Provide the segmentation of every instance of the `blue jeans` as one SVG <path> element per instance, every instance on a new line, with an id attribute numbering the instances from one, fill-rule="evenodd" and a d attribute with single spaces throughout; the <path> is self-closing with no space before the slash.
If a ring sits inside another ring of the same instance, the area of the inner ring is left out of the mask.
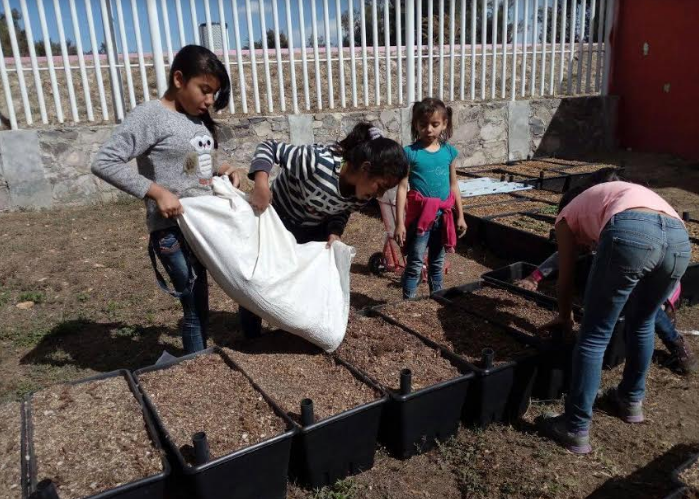
<path id="1" fill-rule="evenodd" d="M 680 220 L 654 213 L 637 211 L 625 211 L 614 216 L 601 233 L 597 253 L 594 259 L 584 299 L 584 314 L 577 343 L 573 353 L 572 382 L 566 404 L 566 413 L 570 431 L 588 430 L 592 416 L 592 409 L 600 383 L 603 356 L 621 312 L 626 305 L 626 329 L 627 355 L 622 380 L 618 388 L 620 397 L 629 402 L 641 402 L 645 393 L 645 380 L 654 349 L 654 334 L 656 315 L 663 302 L 667 299 L 689 264 L 691 248 L 686 230 Z"/>
<path id="2" fill-rule="evenodd" d="M 663 343 L 668 348 L 679 339 L 679 333 L 675 327 L 667 313 L 662 309 L 659 309 L 655 319 L 655 331 L 659 338 Z"/>
<path id="3" fill-rule="evenodd" d="M 174 291 L 169 290 L 153 262 L 159 284 L 169 293 L 179 299 L 183 310 L 183 318 L 181 330 L 183 345 L 186 354 L 197 352 L 206 348 L 209 308 L 207 272 L 188 247 L 186 242 L 179 228 L 173 227 L 151 233 L 150 240 L 152 250 L 164 267 L 174 287 Z"/>
<path id="4" fill-rule="evenodd" d="M 440 214 L 433 224 L 430 230 L 421 235 L 417 235 L 415 227 L 411 228 L 406 244 L 407 248 L 407 262 L 402 276 L 403 298 L 407 299 L 414 298 L 417 293 L 417 288 L 421 278 L 425 251 L 428 251 L 428 282 L 430 293 L 441 290 L 443 285 L 443 270 L 445 258 L 445 252 L 442 234 L 442 222 Z"/>

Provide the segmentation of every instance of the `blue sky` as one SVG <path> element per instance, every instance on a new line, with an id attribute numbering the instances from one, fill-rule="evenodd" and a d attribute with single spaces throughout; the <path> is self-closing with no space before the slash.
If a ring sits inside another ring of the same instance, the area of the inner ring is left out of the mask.
<path id="1" fill-rule="evenodd" d="M 116 2 L 121 1 L 129 50 L 135 52 L 136 48 L 135 27 L 131 7 L 131 0 L 112 0 L 114 7 L 114 25 L 118 31 L 118 21 L 116 15 Z M 89 31 L 84 0 L 75 0 L 78 20 L 84 51 L 90 51 Z M 148 27 L 146 1 L 136 0 L 140 24 L 142 28 L 141 35 L 145 52 L 151 51 L 151 41 Z M 175 0 L 167 0 L 172 45 L 175 50 L 180 47 L 180 43 Z M 53 0 L 43 0 L 50 38 L 55 41 L 59 39 Z M 27 0 L 34 40 L 43 39 L 37 4 L 38 0 Z M 192 19 L 190 8 L 190 0 L 181 0 L 183 20 L 186 42 L 194 43 Z M 66 38 L 76 40 L 71 18 L 70 5 L 68 0 L 59 0 Z M 87 0 L 91 2 L 98 45 L 105 38 L 100 11 L 100 0 Z M 248 33 L 245 12 L 245 0 L 236 0 L 240 19 L 241 41 L 244 46 L 248 43 Z M 254 40 L 260 40 L 259 0 L 250 0 L 253 23 Z M 297 5 L 298 0 L 291 0 L 295 47 L 300 43 L 300 35 Z M 328 0 L 332 42 L 337 40 L 335 0 Z M 286 0 L 277 0 L 279 13 L 280 32 L 289 32 L 286 28 Z M 232 0 L 222 0 L 230 32 L 231 44 L 234 44 L 232 24 Z M 304 13 L 307 39 L 311 34 L 311 0 L 304 0 Z M 198 23 L 206 22 L 204 0 L 194 0 Z M 272 0 L 265 0 L 266 28 L 273 29 Z M 319 36 L 323 34 L 323 0 L 315 0 L 319 22 Z M 219 21 L 219 0 L 209 0 L 212 22 Z M 10 7 L 21 12 L 19 0 L 10 0 Z M 164 25 L 161 19 L 161 28 L 163 49 L 166 50 Z M 348 0 L 341 0 L 341 9 L 344 13 L 349 6 Z M 160 18 L 163 16 L 161 0 L 157 0 Z M 379 0 L 379 4 L 383 6 L 383 1 Z M 358 1 L 354 0 L 355 9 Z"/>
<path id="2" fill-rule="evenodd" d="M 91 2 L 98 46 L 103 40 L 104 34 L 99 0 L 75 0 L 80 33 L 84 51 L 91 50 L 85 5 L 85 1 Z M 318 20 L 318 35 L 324 37 L 323 16 L 323 0 L 290 0 L 294 30 L 294 46 L 298 47 L 301 41 L 297 6 L 299 1 L 303 1 L 306 33 L 306 39 L 311 35 L 311 1 L 316 2 Z M 119 26 L 116 14 L 116 2 L 122 2 L 127 43 L 131 52 L 136 52 L 135 24 L 132 17 L 131 0 L 111 0 L 114 7 L 114 24 L 117 31 Z M 141 33 L 144 51 L 151 52 L 151 41 L 147 18 L 146 0 L 135 0 L 142 29 Z M 178 49 L 181 45 L 177 20 L 175 0 L 165 0 L 167 4 L 171 38 L 174 50 Z M 54 7 L 54 0 L 43 0 L 46 12 L 49 35 L 53 41 L 58 41 L 57 16 Z M 76 37 L 73 28 L 69 4 L 69 0 L 58 0 L 61 10 L 66 38 L 76 41 Z M 27 0 L 34 40 L 43 39 L 38 12 L 38 0 Z M 189 0 L 181 0 L 186 43 L 194 43 L 192 19 Z M 241 40 L 242 45 L 247 45 L 249 39 L 245 14 L 245 0 L 236 0 L 240 22 Z M 334 45 L 337 40 L 336 20 L 337 16 L 336 0 L 328 0 L 331 40 Z M 259 0 L 250 0 L 253 22 L 254 39 L 258 41 L 261 37 L 259 13 Z M 222 0 L 225 18 L 228 23 L 230 34 L 230 47 L 234 48 L 232 5 L 232 0 Z M 277 0 L 279 15 L 280 32 L 288 33 L 286 22 L 286 0 Z M 266 25 L 266 29 L 273 29 L 272 0 L 264 0 Z M 196 9 L 197 23 L 205 23 L 205 13 L 204 0 L 193 0 Z M 220 21 L 219 0 L 209 0 L 212 22 Z M 163 21 L 162 0 L 156 0 L 159 10 L 163 49 L 166 50 L 165 27 Z M 9 0 L 11 8 L 21 11 L 20 0 Z M 340 0 L 340 9 L 343 13 L 347 11 L 350 0 Z M 377 0 L 379 15 L 382 19 L 384 0 Z M 445 0 L 445 14 L 448 15 L 450 0 Z M 457 16 L 460 16 L 460 0 L 457 0 Z M 354 9 L 358 8 L 360 0 L 353 0 Z M 438 1 L 435 0 L 435 16 L 438 11 Z M 523 18 L 523 8 L 520 4 L 520 18 Z M 117 36 L 117 44 L 121 44 L 120 36 Z M 482 3 L 478 0 L 479 9 Z M 510 16 L 514 15 L 511 8 Z"/>

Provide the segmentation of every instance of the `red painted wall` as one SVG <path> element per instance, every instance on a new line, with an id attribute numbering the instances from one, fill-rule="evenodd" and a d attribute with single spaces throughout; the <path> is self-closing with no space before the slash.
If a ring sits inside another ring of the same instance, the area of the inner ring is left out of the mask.
<path id="1" fill-rule="evenodd" d="M 622 146 L 642 151 L 672 153 L 685 158 L 699 160 L 699 0 L 619 0 L 617 24 L 612 34 L 613 55 L 610 93 L 619 96 L 619 136 Z M 648 54 L 644 56 L 644 43 L 648 43 Z"/>

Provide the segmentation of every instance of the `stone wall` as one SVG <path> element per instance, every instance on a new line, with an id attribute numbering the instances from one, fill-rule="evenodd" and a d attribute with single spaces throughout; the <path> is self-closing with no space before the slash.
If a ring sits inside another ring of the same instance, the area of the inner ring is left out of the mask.
<path id="1" fill-rule="evenodd" d="M 614 146 L 613 132 L 616 115 L 616 99 L 612 97 L 582 97 L 565 99 L 545 99 L 526 101 L 496 101 L 480 103 L 453 103 L 454 133 L 451 142 L 459 151 L 458 166 L 467 167 L 491 164 L 537 156 L 580 157 Z M 47 130 L 0 131 L 0 210 L 46 208 L 114 201 L 123 195 L 91 174 L 90 165 L 98 149 L 110 135 L 114 126 L 81 126 Z M 257 144 L 264 140 L 271 139 L 298 144 L 332 142 L 344 136 L 357 122 L 368 121 L 384 130 L 387 136 L 405 144 L 410 143 L 410 109 L 390 108 L 382 110 L 324 113 L 283 116 L 230 118 L 220 123 L 220 142 L 222 151 L 234 164 L 243 167 L 249 164 Z"/>

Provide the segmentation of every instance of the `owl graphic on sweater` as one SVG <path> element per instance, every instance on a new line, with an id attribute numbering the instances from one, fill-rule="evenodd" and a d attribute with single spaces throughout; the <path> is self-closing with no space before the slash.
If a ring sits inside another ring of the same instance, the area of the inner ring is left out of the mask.
<path id="1" fill-rule="evenodd" d="M 198 135 L 190 140 L 190 144 L 194 147 L 194 151 L 188 154 L 186 160 L 184 169 L 187 174 L 194 174 L 198 177 L 200 185 L 210 185 L 213 172 L 213 159 L 212 154 L 214 146 L 214 142 L 211 136 L 207 135 Z"/>

